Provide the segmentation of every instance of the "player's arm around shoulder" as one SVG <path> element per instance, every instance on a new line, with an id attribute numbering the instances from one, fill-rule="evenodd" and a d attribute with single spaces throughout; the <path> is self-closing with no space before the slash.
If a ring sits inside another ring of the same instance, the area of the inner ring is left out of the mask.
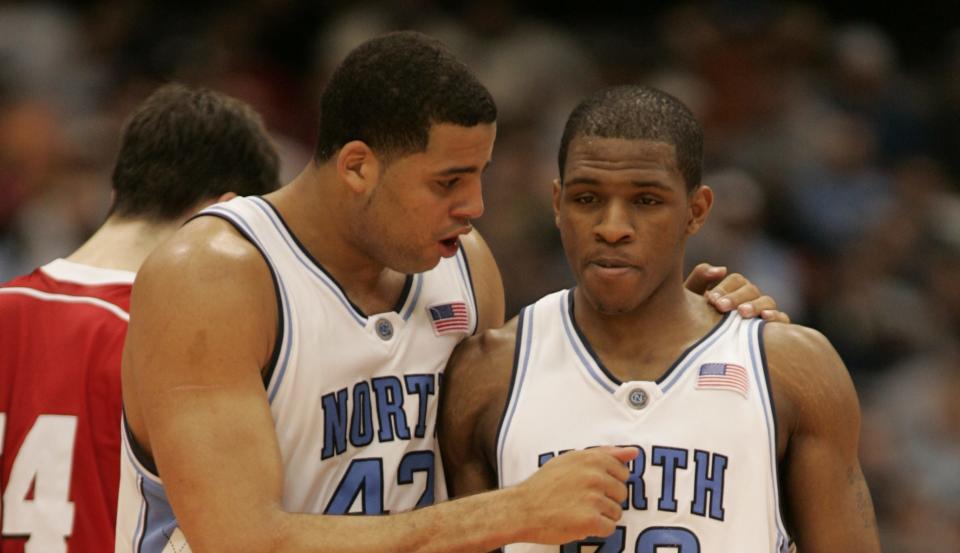
<path id="1" fill-rule="evenodd" d="M 775 401 L 780 435 L 780 467 L 784 490 L 788 528 L 803 553 L 852 552 L 880 552 L 879 541 L 870 494 L 862 473 L 858 457 L 860 414 L 858 399 L 847 369 L 829 341 L 819 332 L 804 326 L 770 323 L 764 329 L 764 341 Z"/>
<path id="2" fill-rule="evenodd" d="M 477 335 L 490 328 L 498 328 L 504 324 L 505 312 L 505 302 L 502 278 L 495 260 L 487 244 L 478 231 L 475 229 L 461 238 L 461 245 L 468 261 L 477 302 L 478 318 Z"/>
<path id="3" fill-rule="evenodd" d="M 469 495 L 497 487 L 495 459 L 497 433 L 501 416 L 509 396 L 518 319 L 514 318 L 501 328 L 488 330 L 461 343 L 454 352 L 447 366 L 441 395 L 439 433 L 449 491 L 453 497 Z"/>
<path id="4" fill-rule="evenodd" d="M 260 371 L 272 354 L 276 326 L 277 308 L 270 272 L 259 252 L 224 221 L 207 217 L 190 222 L 148 258 L 138 275 L 132 294 L 130 324 L 123 360 L 124 401 L 130 426 L 138 442 L 154 459 L 181 528 L 194 551 L 270 551 L 275 534 L 268 528 L 277 512 L 282 486 L 282 467 Z"/>

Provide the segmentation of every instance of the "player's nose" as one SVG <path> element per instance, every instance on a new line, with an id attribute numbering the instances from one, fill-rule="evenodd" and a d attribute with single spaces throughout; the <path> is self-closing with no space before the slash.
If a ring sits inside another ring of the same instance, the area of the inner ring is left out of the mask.
<path id="1" fill-rule="evenodd" d="M 464 194 L 460 200 L 455 204 L 451 214 L 455 218 L 472 220 L 480 217 L 484 212 L 485 207 L 482 195 L 482 189 L 480 180 L 478 179 L 464 188 Z"/>
<path id="2" fill-rule="evenodd" d="M 600 218 L 597 222 L 594 228 L 594 235 L 597 240 L 612 244 L 633 239 L 635 235 L 635 229 L 628 208 L 618 201 L 614 201 L 607 204 L 600 214 Z"/>

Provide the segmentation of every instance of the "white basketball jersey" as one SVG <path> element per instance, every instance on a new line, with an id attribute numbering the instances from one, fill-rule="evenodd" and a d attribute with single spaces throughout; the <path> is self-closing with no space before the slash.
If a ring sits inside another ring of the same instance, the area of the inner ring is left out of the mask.
<path id="1" fill-rule="evenodd" d="M 468 265 L 462 250 L 430 271 L 410 276 L 395 311 L 368 316 L 351 303 L 337 282 L 303 249 L 274 208 L 260 197 L 238 198 L 207 209 L 201 215 L 223 217 L 258 248 L 269 264 L 277 293 L 280 319 L 274 358 L 265 384 L 284 465 L 283 508 L 289 512 L 325 514 L 378 514 L 405 511 L 447 498 L 435 433 L 442 372 L 454 347 L 476 328 L 476 307 Z M 117 552 L 158 553 L 170 544 L 177 552 L 188 552 L 158 477 L 124 431 L 125 444 L 117 538 Z"/>
<path id="2" fill-rule="evenodd" d="M 640 448 L 640 456 L 630 464 L 629 495 L 616 531 L 610 537 L 590 539 L 558 547 L 561 553 L 596 551 L 600 553 L 784 553 L 793 547 L 783 525 L 778 498 L 775 421 L 761 339 L 763 321 L 742 319 L 735 314 L 727 315 L 714 329 L 686 351 L 657 381 L 619 382 L 601 363 L 574 322 L 572 290 L 551 294 L 523 310 L 519 318 L 513 383 L 497 439 L 498 474 L 501 488 L 521 483 L 552 457 L 571 451 L 601 445 L 631 445 Z M 507 553 L 559 551 L 557 546 L 517 544 L 506 547 Z"/>

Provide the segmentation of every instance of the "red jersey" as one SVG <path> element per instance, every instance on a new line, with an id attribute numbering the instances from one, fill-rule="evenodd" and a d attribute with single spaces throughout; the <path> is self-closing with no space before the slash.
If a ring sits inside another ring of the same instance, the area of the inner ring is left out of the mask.
<path id="1" fill-rule="evenodd" d="M 71 553 L 112 551 L 114 540 L 119 473 L 121 398 L 120 376 L 121 356 L 127 326 L 130 295 L 134 273 L 90 267 L 60 259 L 0 287 L 0 489 L 3 498 L 0 507 L 0 553 L 44 552 Z"/>

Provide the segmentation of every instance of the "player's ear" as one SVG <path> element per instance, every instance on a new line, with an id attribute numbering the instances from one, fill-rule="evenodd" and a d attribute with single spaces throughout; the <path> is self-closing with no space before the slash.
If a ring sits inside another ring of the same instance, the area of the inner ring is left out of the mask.
<path id="1" fill-rule="evenodd" d="M 552 202 L 555 219 L 555 224 L 559 227 L 559 210 L 562 193 L 562 184 L 559 178 L 553 179 L 552 196 Z"/>
<path id="2" fill-rule="evenodd" d="M 686 235 L 689 236 L 696 234 L 706 221 L 708 215 L 712 207 L 714 197 L 712 189 L 708 186 L 702 184 L 689 194 L 688 209 L 688 218 L 686 231 Z"/>
<path id="3" fill-rule="evenodd" d="M 365 194 L 376 185 L 380 171 L 380 162 L 370 147 L 361 140 L 353 140 L 341 147 L 336 156 L 336 170 L 342 181 L 353 191 L 358 194 Z"/>

